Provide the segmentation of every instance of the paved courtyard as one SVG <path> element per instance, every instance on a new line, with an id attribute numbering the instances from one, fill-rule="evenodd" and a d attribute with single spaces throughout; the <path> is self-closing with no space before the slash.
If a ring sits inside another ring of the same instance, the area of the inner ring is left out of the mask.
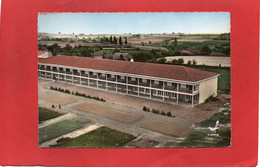
<path id="1" fill-rule="evenodd" d="M 162 147 L 166 143 L 175 143 L 182 139 L 188 133 L 194 128 L 195 124 L 207 118 L 219 111 L 219 105 L 216 105 L 211 108 L 207 106 L 201 106 L 192 108 L 146 99 L 107 92 L 81 87 L 39 79 L 38 81 L 39 89 L 39 105 L 49 108 L 53 105 L 57 106 L 61 104 L 61 109 L 57 109 L 67 114 L 52 120 L 44 122 L 38 126 L 42 127 L 57 120 L 66 118 L 76 122 L 82 124 L 82 128 L 74 132 L 59 137 L 65 137 L 69 135 L 71 137 L 75 137 L 101 126 L 106 126 L 122 132 L 131 134 L 137 137 L 136 141 L 146 141 L 151 144 L 147 147 Z M 50 86 L 57 87 L 64 89 L 68 89 L 75 92 L 84 93 L 91 96 L 97 96 L 106 100 L 106 102 L 103 102 L 95 100 L 64 93 L 52 90 L 50 90 Z M 166 112 L 170 111 L 175 117 L 169 117 L 149 112 L 142 111 L 143 106 L 149 107 L 151 109 L 157 109 Z M 48 147 L 48 145 L 55 143 L 58 138 L 52 140 L 41 144 L 40 147 Z"/>

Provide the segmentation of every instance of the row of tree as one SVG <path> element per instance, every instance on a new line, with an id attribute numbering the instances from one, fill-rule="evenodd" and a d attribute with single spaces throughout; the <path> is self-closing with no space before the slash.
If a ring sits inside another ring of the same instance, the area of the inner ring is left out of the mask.
<path id="1" fill-rule="evenodd" d="M 128 43 L 127 39 L 128 38 L 124 37 L 124 42 L 121 36 L 118 38 L 116 36 L 112 37 L 114 36 L 110 36 L 110 38 L 104 37 L 100 39 L 100 42 L 103 43 L 114 44 L 118 44 L 123 45 L 123 44 L 127 45 Z"/>

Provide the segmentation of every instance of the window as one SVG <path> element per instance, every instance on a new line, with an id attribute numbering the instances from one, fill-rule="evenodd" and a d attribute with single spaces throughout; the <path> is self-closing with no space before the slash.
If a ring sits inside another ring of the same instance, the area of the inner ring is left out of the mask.
<path id="1" fill-rule="evenodd" d="M 185 95 L 185 101 L 192 101 L 192 96 L 188 95 Z M 195 100 L 195 96 L 193 96 L 193 100 Z"/>
<path id="2" fill-rule="evenodd" d="M 138 87 L 134 87 L 134 92 L 138 92 Z"/>
<path id="3" fill-rule="evenodd" d="M 176 99 L 177 98 L 177 94 L 176 93 L 172 93 L 172 95 L 171 95 L 173 99 Z"/>
<path id="4" fill-rule="evenodd" d="M 165 92 L 165 96 L 168 97 L 169 97 L 169 92 Z"/>
<path id="5" fill-rule="evenodd" d="M 141 92 L 144 92 L 144 88 L 139 88 L 140 93 Z"/>
<path id="6" fill-rule="evenodd" d="M 158 96 L 163 96 L 163 91 L 158 91 Z"/>
<path id="7" fill-rule="evenodd" d="M 175 88 L 177 87 L 177 83 L 172 83 L 172 87 Z"/>
<path id="8" fill-rule="evenodd" d="M 146 94 L 150 94 L 150 89 L 146 89 Z"/>

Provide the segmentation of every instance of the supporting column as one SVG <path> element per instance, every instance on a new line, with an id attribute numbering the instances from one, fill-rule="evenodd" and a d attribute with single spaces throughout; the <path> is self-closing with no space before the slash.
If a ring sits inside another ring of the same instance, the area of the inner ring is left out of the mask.
<path id="1" fill-rule="evenodd" d="M 126 89 L 128 95 L 128 76 L 126 76 L 126 87 L 127 91 Z"/>
<path id="2" fill-rule="evenodd" d="M 46 75 L 47 71 L 46 73 L 47 70 L 45 69 L 48 67 L 44 66 L 45 74 L 45 79 L 46 77 L 47 73 Z"/>
<path id="3" fill-rule="evenodd" d="M 177 98 L 177 103 L 178 105 L 179 95 L 179 83 L 177 83 L 177 96 L 176 94 Z"/>
<path id="4" fill-rule="evenodd" d="M 99 88 L 98 83 L 99 77 L 97 72 L 97 79 L 96 77 L 97 81 L 96 79 L 97 88 Z"/>
<path id="5" fill-rule="evenodd" d="M 70 69 L 72 73 L 71 75 L 72 83 L 73 84 L 74 84 L 74 80 L 73 69 Z"/>
<path id="6" fill-rule="evenodd" d="M 192 106 L 193 108 L 194 98 L 194 94 L 193 96 L 194 90 L 194 85 L 192 85 Z"/>
<path id="7" fill-rule="evenodd" d="M 89 81 L 90 76 L 90 72 L 88 70 L 88 79 L 87 77 L 88 81 L 88 88 L 90 86 Z"/>
<path id="8" fill-rule="evenodd" d="M 164 90 L 165 86 L 165 82 L 163 80 L 163 100 L 164 102 L 165 95 L 165 91 Z"/>
<path id="9" fill-rule="evenodd" d="M 81 84 L 82 80 L 82 71 L 80 69 L 80 85 L 82 85 L 82 82 Z"/>
<path id="10" fill-rule="evenodd" d="M 50 67 L 51 72 L 50 70 L 51 74 L 51 79 L 53 80 L 54 77 L 52 76 L 54 76 L 53 71 L 53 67 Z"/>
<path id="11" fill-rule="evenodd" d="M 151 98 L 152 93 L 151 84 L 151 77 L 150 79 L 150 100 Z"/>
<path id="12" fill-rule="evenodd" d="M 115 75 L 116 79 L 116 92 L 118 92 L 117 83 L 117 75 Z"/>
<path id="13" fill-rule="evenodd" d="M 106 77 L 106 91 L 108 91 L 108 86 L 107 77 L 107 73 L 105 73 Z"/>
<path id="14" fill-rule="evenodd" d="M 139 86 L 139 78 L 137 78 L 138 82 L 137 81 L 138 87 L 138 97 L 139 95 L 139 89 L 140 91 Z"/>

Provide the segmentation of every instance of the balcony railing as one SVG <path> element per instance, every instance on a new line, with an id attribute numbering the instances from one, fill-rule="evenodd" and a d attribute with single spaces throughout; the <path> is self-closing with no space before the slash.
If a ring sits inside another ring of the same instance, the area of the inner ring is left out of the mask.
<path id="1" fill-rule="evenodd" d="M 165 85 L 164 89 L 168 90 L 177 91 L 177 88 L 172 86 L 169 86 Z"/>
<path id="2" fill-rule="evenodd" d="M 148 83 L 143 82 L 139 82 L 140 87 L 141 86 L 145 86 L 150 87 L 150 84 Z"/>
<path id="3" fill-rule="evenodd" d="M 107 78 L 108 81 L 116 81 L 116 78 Z"/>
<path id="4" fill-rule="evenodd" d="M 117 79 L 117 82 L 124 83 L 126 83 L 126 80 L 124 79 Z"/>

